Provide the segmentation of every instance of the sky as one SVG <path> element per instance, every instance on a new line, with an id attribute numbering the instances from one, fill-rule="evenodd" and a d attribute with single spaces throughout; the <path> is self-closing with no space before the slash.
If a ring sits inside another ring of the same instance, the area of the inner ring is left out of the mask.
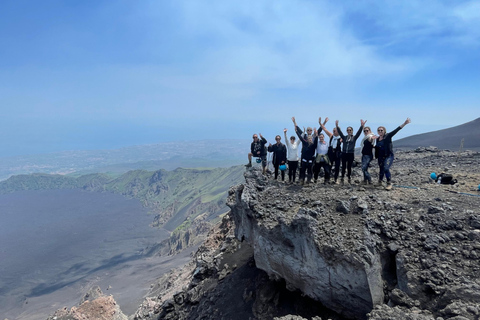
<path id="1" fill-rule="evenodd" d="M 358 127 L 362 118 L 373 128 L 382 125 L 392 130 L 410 117 L 412 122 L 398 134 L 397 138 L 459 125 L 480 117 L 480 1 L 391 0 L 387 1 L 255 0 L 232 1 L 218 0 L 105 1 L 101 0 L 42 1 L 2 0 L 0 6 L 0 157 L 74 150 L 109 149 L 171 141 L 183 141 L 179 146 L 188 146 L 189 141 L 208 139 L 251 139 L 252 133 L 262 133 L 270 142 L 286 128 L 293 133 L 292 115 L 300 126 L 318 126 L 318 118 L 330 117 L 329 128 L 339 119 L 340 127 Z"/>

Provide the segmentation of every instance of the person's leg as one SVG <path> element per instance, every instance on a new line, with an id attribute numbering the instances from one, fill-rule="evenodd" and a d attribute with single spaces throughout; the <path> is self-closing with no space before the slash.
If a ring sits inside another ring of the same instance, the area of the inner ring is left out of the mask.
<path id="1" fill-rule="evenodd" d="M 248 153 L 248 161 L 249 161 L 247 165 L 244 166 L 248 167 L 251 167 L 252 165 L 252 158 L 253 154 L 252 153 Z"/>
<path id="2" fill-rule="evenodd" d="M 354 154 L 352 153 L 348 153 L 347 155 L 346 153 L 347 170 L 347 176 L 350 184 L 351 179 L 352 167 L 354 158 Z"/>
<path id="3" fill-rule="evenodd" d="M 384 159 L 384 169 L 385 175 L 387 182 L 387 189 L 391 189 L 391 177 L 390 168 L 393 164 L 394 156 L 392 155 Z"/>
<path id="4" fill-rule="evenodd" d="M 288 161 L 288 172 L 289 182 L 292 182 L 293 172 L 293 161 Z"/>
<path id="5" fill-rule="evenodd" d="M 341 177 L 343 181 L 345 175 L 347 163 L 347 154 L 342 154 L 341 158 L 342 164 L 342 173 Z"/>
<path id="6" fill-rule="evenodd" d="M 293 161 L 291 162 L 292 168 L 292 180 L 293 178 L 292 182 L 295 182 L 297 170 L 298 168 L 298 161 Z"/>
<path id="7" fill-rule="evenodd" d="M 323 167 L 325 173 L 324 178 L 324 182 L 325 184 L 329 182 L 330 178 L 330 167 L 326 162 L 325 164 L 324 162 Z"/>
<path id="8" fill-rule="evenodd" d="M 274 179 L 277 180 L 279 168 L 279 163 L 274 163 Z"/>
<path id="9" fill-rule="evenodd" d="M 285 181 L 285 171 L 287 170 L 283 170 L 282 169 L 281 174 L 282 181 Z"/>
<path id="10" fill-rule="evenodd" d="M 334 162 L 331 162 L 335 164 L 334 173 L 334 178 L 335 182 L 337 182 L 339 174 L 340 168 L 340 163 L 341 159 L 337 153 L 334 158 Z"/>
<path id="11" fill-rule="evenodd" d="M 380 185 L 383 181 L 384 175 L 385 174 L 384 169 L 384 164 L 385 158 L 381 157 L 378 158 L 379 172 L 379 183 Z"/>
<path id="12" fill-rule="evenodd" d="M 368 168 L 372 158 L 370 155 L 363 155 L 362 158 L 362 170 L 364 178 L 364 182 L 371 182 L 371 177 L 368 171 Z"/>
<path id="13" fill-rule="evenodd" d="M 305 173 L 307 169 L 307 162 L 302 159 L 301 163 L 300 172 L 300 177 L 299 175 L 300 183 L 302 183 L 303 185 L 305 177 Z"/>
<path id="14" fill-rule="evenodd" d="M 313 166 L 313 173 L 315 183 L 317 181 L 321 166 L 321 165 L 322 164 L 314 162 L 316 163 Z"/>
<path id="15" fill-rule="evenodd" d="M 263 170 L 263 174 L 266 174 L 267 164 L 267 156 L 265 155 L 263 156 L 261 156 Z"/>
<path id="16" fill-rule="evenodd" d="M 307 165 L 307 181 L 309 184 L 312 178 L 312 173 L 313 161 L 310 160 Z"/>

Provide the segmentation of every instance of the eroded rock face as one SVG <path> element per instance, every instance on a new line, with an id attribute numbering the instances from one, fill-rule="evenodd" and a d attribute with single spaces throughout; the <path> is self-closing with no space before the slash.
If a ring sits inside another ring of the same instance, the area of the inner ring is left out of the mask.
<path id="1" fill-rule="evenodd" d="M 325 199 L 329 203 L 319 201 L 316 193 L 326 188 L 315 187 L 308 189 L 304 188 L 300 193 L 289 193 L 287 189 L 271 185 L 260 192 L 257 186 L 268 184 L 267 179 L 260 171 L 251 170 L 246 173 L 246 184 L 233 190 L 228 202 L 236 225 L 236 237 L 247 242 L 253 247 L 256 265 L 274 278 L 284 279 L 292 290 L 298 289 L 308 296 L 321 302 L 327 307 L 348 317 L 363 317 L 376 305 L 384 302 L 381 253 L 375 243 L 380 240 L 379 235 L 369 232 L 361 214 L 336 214 L 332 216 L 330 200 Z"/>

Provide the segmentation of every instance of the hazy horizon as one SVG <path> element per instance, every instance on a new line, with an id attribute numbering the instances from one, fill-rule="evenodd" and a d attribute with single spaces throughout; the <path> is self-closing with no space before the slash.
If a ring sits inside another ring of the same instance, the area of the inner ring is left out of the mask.
<path id="1" fill-rule="evenodd" d="M 359 126 L 359 119 L 368 119 L 368 125 L 394 128 L 409 116 L 413 122 L 399 134 L 398 138 L 459 125 L 479 117 L 480 93 L 480 3 L 472 0 L 449 2 L 437 0 L 390 1 L 381 3 L 370 1 L 245 1 L 241 2 L 209 1 L 92 1 L 70 2 L 51 0 L 39 2 L 25 0 L 11 1 L 0 2 L 0 35 L 2 42 L 0 53 L 0 157 L 48 153 L 66 150 L 100 150 L 170 141 L 207 139 L 218 136 L 228 139 L 243 139 L 260 132 L 271 139 L 285 128 L 292 129 L 291 117 L 295 116 L 300 125 L 315 126 L 319 116 L 341 121 L 341 126 Z"/>

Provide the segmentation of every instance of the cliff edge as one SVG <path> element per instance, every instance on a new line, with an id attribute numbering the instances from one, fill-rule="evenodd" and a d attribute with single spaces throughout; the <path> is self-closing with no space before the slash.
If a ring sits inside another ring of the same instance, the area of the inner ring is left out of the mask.
<path id="1" fill-rule="evenodd" d="M 205 243 L 197 252 L 191 264 L 166 276 L 153 286 L 152 295 L 137 312 L 135 319 L 304 319 L 457 319 L 480 319 L 480 282 L 477 276 L 480 269 L 480 194 L 476 190 L 480 177 L 480 152 L 465 152 L 461 154 L 429 148 L 412 151 L 398 153 L 392 171 L 395 188 L 390 191 L 356 184 L 341 186 L 313 184 L 304 187 L 274 181 L 255 168 L 245 171 L 245 183 L 230 189 L 227 204 L 232 210 L 220 226 L 212 230 Z M 437 185 L 428 179 L 431 171 L 452 173 L 459 183 L 454 185 Z M 357 167 L 354 172 L 358 181 L 361 173 Z"/>

